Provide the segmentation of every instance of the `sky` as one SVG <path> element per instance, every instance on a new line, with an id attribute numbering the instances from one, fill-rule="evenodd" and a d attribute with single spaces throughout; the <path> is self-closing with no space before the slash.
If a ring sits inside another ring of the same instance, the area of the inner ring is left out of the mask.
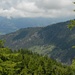
<path id="1" fill-rule="evenodd" d="M 12 18 L 21 17 L 25 17 L 26 19 L 26 17 L 30 18 L 35 17 L 39 17 L 54 18 L 74 18 L 75 14 L 73 11 L 75 9 L 75 5 L 73 3 L 74 0 L 0 0 L 0 16 L 1 16 L 9 18 L 14 17 Z"/>

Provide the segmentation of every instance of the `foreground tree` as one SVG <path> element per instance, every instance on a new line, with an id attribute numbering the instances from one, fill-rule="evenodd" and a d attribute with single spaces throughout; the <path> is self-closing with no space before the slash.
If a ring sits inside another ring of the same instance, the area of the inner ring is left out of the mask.
<path id="1" fill-rule="evenodd" d="M 71 20 L 69 25 L 68 26 L 68 27 L 71 31 L 75 26 L 75 20 Z M 75 2 L 73 2 L 74 3 L 75 5 Z M 75 11 L 75 10 L 74 9 L 74 11 Z"/>

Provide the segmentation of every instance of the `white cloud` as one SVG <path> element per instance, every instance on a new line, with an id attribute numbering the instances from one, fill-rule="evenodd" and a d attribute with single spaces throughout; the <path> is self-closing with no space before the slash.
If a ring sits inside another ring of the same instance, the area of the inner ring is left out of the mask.
<path id="1" fill-rule="evenodd" d="M 71 16 L 75 15 L 72 11 L 75 7 L 72 2 L 74 1 L 72 0 L 0 0 L 0 16 L 5 16 L 9 18 L 12 17 L 64 17 Z"/>

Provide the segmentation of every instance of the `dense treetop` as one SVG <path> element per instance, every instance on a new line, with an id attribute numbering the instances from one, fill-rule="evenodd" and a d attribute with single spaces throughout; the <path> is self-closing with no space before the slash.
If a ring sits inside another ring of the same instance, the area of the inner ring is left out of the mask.
<path id="1" fill-rule="evenodd" d="M 33 52 L 26 50 L 28 49 L 19 49 L 17 52 L 16 50 L 12 51 L 12 50 L 8 48 L 0 47 L 0 75 L 75 75 L 75 60 L 73 60 L 73 64 L 71 66 L 67 66 L 60 64 L 62 63 L 55 62 L 57 61 L 50 59 L 52 58 L 49 58 L 46 56 L 39 55 L 35 53 L 31 53 Z"/>

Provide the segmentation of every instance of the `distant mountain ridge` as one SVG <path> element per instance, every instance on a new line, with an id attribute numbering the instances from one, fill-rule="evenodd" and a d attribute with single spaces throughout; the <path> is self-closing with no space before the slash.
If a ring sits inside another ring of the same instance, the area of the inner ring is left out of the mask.
<path id="1" fill-rule="evenodd" d="M 72 60 L 75 56 L 75 49 L 72 48 L 73 45 L 75 45 L 75 30 L 74 28 L 71 32 L 67 27 L 67 26 L 70 22 L 68 21 L 66 22 L 64 22 L 58 23 L 44 27 L 36 27 L 24 28 L 12 33 L 1 36 L 0 35 L 0 39 L 2 39 L 6 40 L 5 46 L 7 46 L 13 49 L 28 48 L 28 49 L 34 51 L 32 52 L 36 52 L 40 54 L 47 55 L 52 58 L 57 60 L 58 61 L 70 64 Z"/>
<path id="2" fill-rule="evenodd" d="M 58 22 L 59 20 L 48 18 L 38 18 L 40 17 L 36 18 L 11 18 L 9 19 L 5 17 L 1 17 L 0 15 L 0 34 L 5 34 L 10 33 L 22 28 L 33 27 L 40 27 L 48 25 L 54 23 Z"/>

